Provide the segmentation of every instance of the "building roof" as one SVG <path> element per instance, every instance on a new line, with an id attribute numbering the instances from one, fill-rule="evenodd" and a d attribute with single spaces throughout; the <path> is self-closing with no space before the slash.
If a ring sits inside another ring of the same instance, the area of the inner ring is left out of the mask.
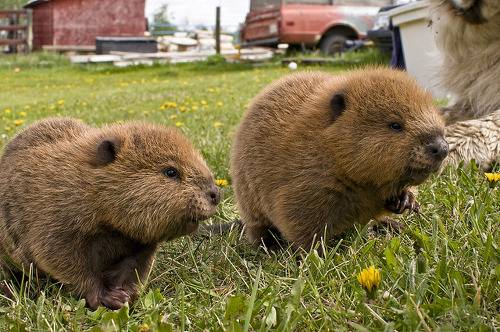
<path id="1" fill-rule="evenodd" d="M 36 6 L 42 3 L 45 3 L 51 1 L 49 0 L 29 0 L 27 4 L 23 7 L 26 8 L 31 8 Z"/>

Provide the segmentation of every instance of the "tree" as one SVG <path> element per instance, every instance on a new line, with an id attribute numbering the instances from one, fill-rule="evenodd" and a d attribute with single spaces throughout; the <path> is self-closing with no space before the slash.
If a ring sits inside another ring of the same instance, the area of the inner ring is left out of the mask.
<path id="1" fill-rule="evenodd" d="M 0 0 L 0 10 L 19 9 L 20 9 L 28 2 L 25 0 Z"/>

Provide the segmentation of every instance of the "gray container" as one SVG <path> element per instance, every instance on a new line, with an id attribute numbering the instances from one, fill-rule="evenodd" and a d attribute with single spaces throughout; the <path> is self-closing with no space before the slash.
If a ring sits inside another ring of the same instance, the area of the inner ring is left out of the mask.
<path id="1" fill-rule="evenodd" d="M 127 52 L 142 53 L 156 53 L 158 50 L 157 43 L 156 39 L 148 37 L 96 37 L 96 54 L 109 54 L 113 51 Z"/>

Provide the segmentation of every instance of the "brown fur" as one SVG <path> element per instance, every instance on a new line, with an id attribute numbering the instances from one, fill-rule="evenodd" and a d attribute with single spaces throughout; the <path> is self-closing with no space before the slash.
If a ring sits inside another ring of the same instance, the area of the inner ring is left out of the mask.
<path id="1" fill-rule="evenodd" d="M 433 105 L 432 98 L 404 73 L 386 69 L 365 69 L 337 76 L 320 73 L 302 73 L 289 76 L 272 84 L 254 99 L 237 133 L 231 157 L 231 173 L 238 206 L 248 238 L 254 242 L 270 240 L 267 234 L 275 229 L 296 247 L 309 248 L 315 236 L 319 237 L 325 234 L 327 240 L 358 223 L 363 224 L 387 211 L 401 212 L 406 208 L 417 208 L 413 197 L 407 189 L 424 181 L 432 171 L 437 170 L 448 148 L 443 138 L 444 125 Z M 439 143 L 441 156 L 433 159 L 429 153 L 429 145 Z M 397 132 L 389 127 L 394 121 L 403 124 L 403 132 Z M 345 98 L 345 107 L 334 97 L 340 95 Z"/>
<path id="2" fill-rule="evenodd" d="M 150 269 L 158 242 L 172 239 L 193 232 L 198 227 L 198 221 L 210 217 L 215 211 L 219 196 L 212 174 L 202 158 L 185 137 L 174 129 L 143 123 L 130 123 L 95 129 L 76 120 L 61 118 L 41 121 L 28 127 L 9 143 L 0 162 L 0 257 L 4 264 L 10 263 L 19 269 L 27 269 L 31 263 L 40 271 L 71 287 L 75 292 L 84 297 L 91 309 L 101 305 L 114 309 L 135 298 L 139 281 L 143 281 Z M 164 170 L 169 167 L 175 167 L 181 175 L 177 178 L 166 177 Z"/>
<path id="3" fill-rule="evenodd" d="M 443 114 L 447 123 L 451 124 L 460 121 L 481 117 L 500 109 L 500 18 L 500 1 L 496 0 L 432 0 L 431 16 L 432 20 L 432 28 L 436 37 L 436 42 L 443 55 L 443 62 L 439 72 L 439 76 L 442 86 L 453 94 L 453 98 L 449 106 L 443 109 Z"/>

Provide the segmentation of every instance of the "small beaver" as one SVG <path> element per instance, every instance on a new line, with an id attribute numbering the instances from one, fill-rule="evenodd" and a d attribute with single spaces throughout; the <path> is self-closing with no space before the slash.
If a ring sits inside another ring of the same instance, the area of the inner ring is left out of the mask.
<path id="1" fill-rule="evenodd" d="M 39 271 L 71 287 L 76 293 L 85 298 L 88 306 L 93 309 L 101 305 L 114 310 L 137 297 L 138 285 L 148 275 L 158 243 L 191 233 L 197 229 L 199 221 L 207 218 L 215 213 L 220 196 L 212 175 L 204 160 L 185 137 L 175 129 L 144 123 L 127 123 L 96 129 L 70 118 L 55 118 L 41 121 L 28 127 L 8 144 L 0 161 L 0 258 L 4 265 L 22 270 L 33 264 Z"/>
<path id="2" fill-rule="evenodd" d="M 433 172 L 437 170 L 448 151 L 448 145 L 444 138 L 444 124 L 433 104 L 432 97 L 404 72 L 379 68 L 354 71 L 344 75 L 334 76 L 323 73 L 301 73 L 289 76 L 270 85 L 254 99 L 237 132 L 231 158 L 231 174 L 238 206 L 247 237 L 253 242 L 273 243 L 271 231 L 278 231 L 280 236 L 291 242 L 295 248 L 310 249 L 314 238 L 326 235 L 327 241 L 357 223 L 365 225 L 371 218 L 380 217 L 389 211 L 401 213 L 406 209 L 414 210 L 418 205 L 408 188 L 420 184 Z"/>

